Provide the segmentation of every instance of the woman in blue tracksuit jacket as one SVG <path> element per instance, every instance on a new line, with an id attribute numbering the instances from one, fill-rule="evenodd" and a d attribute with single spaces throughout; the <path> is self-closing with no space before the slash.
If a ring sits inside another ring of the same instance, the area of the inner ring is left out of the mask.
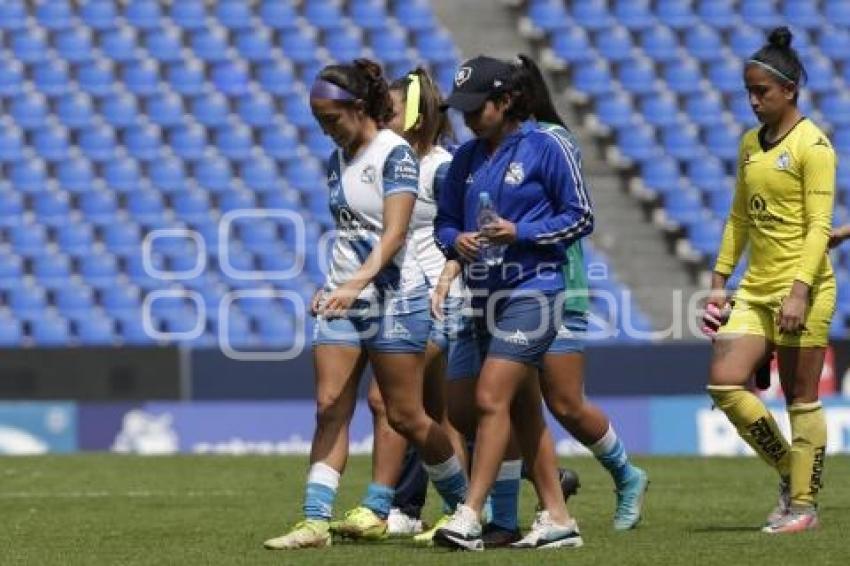
<path id="1" fill-rule="evenodd" d="M 445 546 L 470 549 L 482 548 L 479 514 L 500 467 L 510 437 L 512 405 L 530 407 L 513 423 L 526 460 L 530 465 L 545 511 L 539 514 L 531 533 L 514 546 L 534 547 L 577 546 L 582 544 L 577 526 L 566 510 L 558 481 L 554 450 L 539 407 L 539 384 L 529 377 L 528 366 L 540 368 L 542 358 L 555 336 L 560 323 L 565 285 L 562 271 L 566 246 L 592 232 L 594 215 L 581 176 L 558 137 L 529 119 L 528 77 L 522 67 L 487 57 L 477 57 L 460 66 L 448 105 L 463 112 L 465 121 L 477 138 L 458 148 L 440 194 L 435 229 L 437 242 L 448 258 L 460 260 L 476 313 L 476 339 L 484 360 L 475 395 L 479 417 L 471 481 L 465 504 L 459 506 L 447 525 L 438 531 L 434 541 Z M 481 192 L 488 192 L 501 219 L 479 230 L 477 223 L 478 205 Z M 507 246 L 502 265 L 488 266 L 477 257 L 482 241 Z"/>

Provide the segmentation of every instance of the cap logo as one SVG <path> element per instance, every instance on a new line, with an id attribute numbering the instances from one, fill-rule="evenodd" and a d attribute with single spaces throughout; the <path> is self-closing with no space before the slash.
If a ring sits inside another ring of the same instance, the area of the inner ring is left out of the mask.
<path id="1" fill-rule="evenodd" d="M 469 80 L 472 74 L 472 68 L 467 66 L 465 67 L 461 67 L 457 72 L 455 76 L 454 81 L 456 87 L 460 87 Z"/>

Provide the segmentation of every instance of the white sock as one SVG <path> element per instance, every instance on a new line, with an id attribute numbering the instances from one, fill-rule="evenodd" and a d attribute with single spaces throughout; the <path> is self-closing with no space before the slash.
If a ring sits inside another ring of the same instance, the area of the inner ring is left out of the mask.
<path id="1" fill-rule="evenodd" d="M 309 468 L 307 479 L 307 483 L 313 483 L 323 485 L 337 491 L 340 481 L 340 473 L 330 466 L 322 462 L 316 462 Z"/>
<path id="2" fill-rule="evenodd" d="M 451 477 L 459 473 L 462 473 L 462 468 L 459 460 L 456 455 L 452 455 L 449 459 L 439 464 L 431 465 L 422 463 L 429 477 L 433 481 L 440 481 Z"/>

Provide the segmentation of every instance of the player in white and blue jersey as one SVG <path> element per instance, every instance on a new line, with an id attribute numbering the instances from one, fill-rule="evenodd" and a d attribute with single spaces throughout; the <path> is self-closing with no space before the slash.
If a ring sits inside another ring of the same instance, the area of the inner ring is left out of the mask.
<path id="1" fill-rule="evenodd" d="M 317 121 L 338 147 L 327 163 L 330 206 L 338 228 L 325 285 L 312 300 L 311 309 L 317 318 L 313 340 L 317 403 L 317 425 L 312 444 L 303 509 L 304 519 L 283 535 L 265 542 L 269 549 L 291 549 L 331 545 L 331 521 L 336 493 L 348 457 L 348 427 L 355 408 L 357 387 L 367 361 L 372 365 L 391 426 L 418 450 L 428 474 L 447 505 L 454 507 L 466 494 L 467 478 L 444 430 L 423 410 L 422 393 L 424 351 L 431 328 L 427 281 L 411 245 L 410 220 L 418 192 L 419 165 L 411 146 L 400 136 L 382 127 L 391 117 L 391 99 L 379 65 L 364 58 L 347 65 L 328 65 L 319 75 L 310 91 L 310 104 Z M 376 477 L 370 485 L 361 506 L 349 511 L 338 525 L 340 534 L 369 538 L 383 538 L 397 477 Z"/>

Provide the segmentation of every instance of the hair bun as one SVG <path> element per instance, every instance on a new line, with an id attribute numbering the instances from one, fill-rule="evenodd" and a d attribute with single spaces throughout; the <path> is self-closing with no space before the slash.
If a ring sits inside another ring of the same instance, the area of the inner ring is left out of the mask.
<path id="1" fill-rule="evenodd" d="M 793 35 L 791 31 L 788 27 L 782 26 L 771 31 L 768 38 L 768 43 L 773 46 L 783 49 L 787 49 L 791 46 Z"/>

